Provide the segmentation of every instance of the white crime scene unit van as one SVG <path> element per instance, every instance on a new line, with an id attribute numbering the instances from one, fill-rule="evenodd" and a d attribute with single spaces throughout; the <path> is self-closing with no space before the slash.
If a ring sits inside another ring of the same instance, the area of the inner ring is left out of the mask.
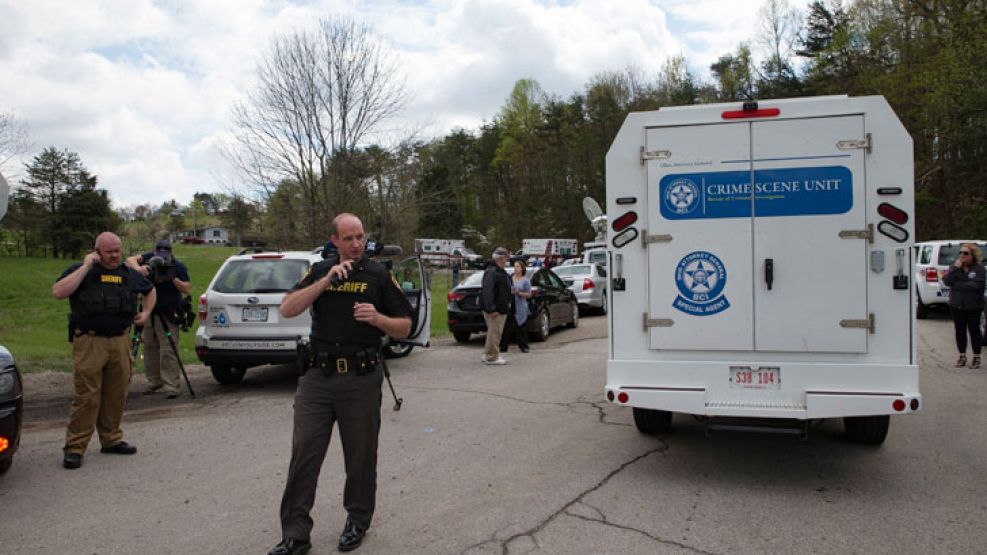
<path id="1" fill-rule="evenodd" d="M 632 409 L 637 429 L 651 434 L 670 430 L 673 412 L 694 415 L 706 423 L 708 429 L 772 430 L 806 434 L 811 421 L 840 417 L 850 440 L 880 445 L 887 435 L 890 415 L 915 412 L 921 408 L 910 275 L 914 212 L 912 141 L 884 98 L 837 96 L 667 108 L 628 115 L 606 158 L 607 205 L 611 278 L 606 397 Z"/>

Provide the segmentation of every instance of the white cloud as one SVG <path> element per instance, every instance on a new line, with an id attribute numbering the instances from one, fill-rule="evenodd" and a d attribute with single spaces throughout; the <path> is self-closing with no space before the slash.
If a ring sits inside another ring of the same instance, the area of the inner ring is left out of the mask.
<path id="1" fill-rule="evenodd" d="M 80 0 L 69 3 L 53 0 L 0 0 L 0 96 L 3 106 L 29 124 L 38 149 L 50 145 L 76 151 L 118 205 L 174 199 L 187 203 L 194 192 L 220 189 L 216 175 L 228 173 L 216 148 L 228 133 L 230 106 L 249 90 L 256 63 L 275 34 L 314 25 L 321 16 L 348 15 L 366 19 L 395 51 L 411 97 L 404 119 L 391 124 L 399 129 L 426 123 L 429 135 L 442 135 L 457 126 L 473 128 L 494 118 L 518 78 L 535 78 L 546 92 L 563 98 L 580 91 L 595 73 L 635 67 L 653 76 L 668 57 L 683 53 L 694 71 L 705 75 L 709 64 L 753 35 L 760 1 L 618 0 L 437 0 L 414 2 L 395 0 L 316 0 L 309 2 L 282 0 Z"/>

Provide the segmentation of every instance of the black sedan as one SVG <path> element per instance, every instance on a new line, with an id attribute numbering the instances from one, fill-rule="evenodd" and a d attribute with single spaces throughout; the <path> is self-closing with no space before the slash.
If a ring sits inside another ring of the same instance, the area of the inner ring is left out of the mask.
<path id="1" fill-rule="evenodd" d="M 11 467 L 14 454 L 19 444 L 23 415 L 22 381 L 11 354 L 5 347 L 0 346 L 0 474 L 4 473 Z"/>
<path id="2" fill-rule="evenodd" d="M 529 267 L 526 274 L 532 283 L 532 296 L 529 300 L 529 317 L 525 327 L 531 337 L 540 341 L 546 340 L 552 328 L 562 326 L 577 327 L 579 322 L 579 311 L 575 295 L 557 275 L 549 269 Z M 468 342 L 471 334 L 485 332 L 486 328 L 482 313 L 482 303 L 480 299 L 483 272 L 477 272 L 469 277 L 448 293 L 448 328 L 453 334 L 457 342 Z M 511 274 L 514 268 L 508 267 L 506 271 Z"/>

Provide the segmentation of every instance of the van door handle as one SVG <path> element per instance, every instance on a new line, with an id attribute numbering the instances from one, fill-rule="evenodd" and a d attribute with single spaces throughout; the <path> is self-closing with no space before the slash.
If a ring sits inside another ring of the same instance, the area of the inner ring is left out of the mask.
<path id="1" fill-rule="evenodd" d="M 765 280 L 767 285 L 767 289 L 770 290 L 772 289 L 773 281 L 773 259 L 767 258 L 765 261 L 764 269 L 765 271 Z"/>

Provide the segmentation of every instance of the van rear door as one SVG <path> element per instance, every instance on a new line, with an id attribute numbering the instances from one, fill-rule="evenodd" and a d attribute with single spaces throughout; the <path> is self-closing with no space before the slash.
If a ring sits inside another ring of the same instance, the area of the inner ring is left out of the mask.
<path id="1" fill-rule="evenodd" d="M 648 161 L 648 284 L 648 325 L 651 349 L 722 350 L 753 350 L 752 233 L 750 178 L 750 126 L 747 122 L 653 128 L 646 130 L 646 150 L 657 154 Z"/>
<path id="2" fill-rule="evenodd" d="M 864 150 L 857 148 L 840 149 L 837 145 L 841 141 L 864 139 L 863 116 L 838 117 L 796 120 L 760 121 L 752 123 L 753 174 L 755 191 L 753 235 L 755 329 L 754 346 L 757 351 L 866 353 L 868 332 L 865 328 L 841 326 L 840 322 L 866 322 L 868 317 L 867 294 L 867 240 L 848 232 L 866 231 L 864 161 Z M 769 260 L 772 275 L 768 275 Z"/>

